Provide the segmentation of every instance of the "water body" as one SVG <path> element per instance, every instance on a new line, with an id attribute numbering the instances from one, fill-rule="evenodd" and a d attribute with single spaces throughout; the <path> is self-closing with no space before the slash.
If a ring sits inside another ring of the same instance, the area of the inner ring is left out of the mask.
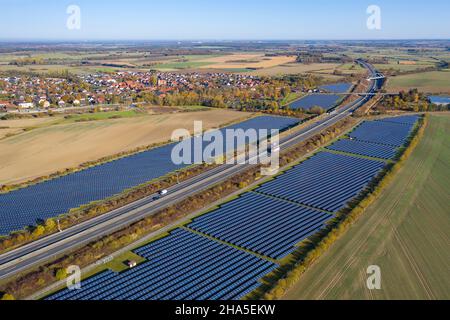
<path id="1" fill-rule="evenodd" d="M 44 220 L 66 213 L 72 208 L 110 197 L 120 193 L 127 189 L 134 187 L 177 170 L 187 167 L 188 165 L 177 165 L 172 162 L 171 157 L 172 151 L 175 144 L 171 144 L 136 154 L 94 167 L 35 185 L 0 195 L 0 235 L 4 235 L 31 225 L 35 225 L 38 220 Z M 231 129 L 277 129 L 281 131 L 299 123 L 298 119 L 283 117 L 261 116 L 225 128 L 220 130 Z"/>
<path id="2" fill-rule="evenodd" d="M 344 93 L 348 92 L 353 85 L 352 83 L 335 83 L 337 84 L 324 85 L 319 87 L 321 90 L 333 93 Z"/>
<path id="3" fill-rule="evenodd" d="M 450 96 L 430 96 L 429 99 L 431 103 L 436 104 L 450 104 Z"/>
<path id="4" fill-rule="evenodd" d="M 310 110 L 312 107 L 317 106 L 321 107 L 327 110 L 331 109 L 341 100 L 342 96 L 335 94 L 311 94 L 299 100 L 295 101 L 289 105 L 290 109 L 295 110 L 299 109 Z"/>

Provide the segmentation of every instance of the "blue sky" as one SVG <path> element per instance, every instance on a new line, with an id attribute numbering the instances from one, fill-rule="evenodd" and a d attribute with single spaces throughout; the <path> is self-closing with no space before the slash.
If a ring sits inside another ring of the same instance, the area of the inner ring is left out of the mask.
<path id="1" fill-rule="evenodd" d="M 11 0 L 0 0 L 1 13 L 0 18 L 0 39 L 5 40 L 179 40 L 276 39 L 373 39 L 450 38 L 450 0 L 369 0 L 270 0 L 167 0 L 163 1 L 147 0 Z M 381 8 L 381 30 L 368 30 L 366 26 L 367 17 L 366 8 L 373 3 Z M 70 30 L 65 26 L 69 15 L 65 12 L 70 4 L 78 5 L 81 10 L 81 30 Z"/>

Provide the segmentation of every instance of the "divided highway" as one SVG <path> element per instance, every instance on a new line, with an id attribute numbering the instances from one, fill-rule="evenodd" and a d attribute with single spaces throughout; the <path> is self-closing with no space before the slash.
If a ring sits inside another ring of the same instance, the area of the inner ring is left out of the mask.
<path id="1" fill-rule="evenodd" d="M 145 198 L 67 229 L 59 233 L 51 235 L 4 254 L 0 255 L 0 279 L 4 279 L 31 268 L 84 245 L 94 240 L 118 230 L 157 212 L 182 200 L 198 193 L 235 175 L 248 169 L 252 165 L 230 165 L 224 164 L 183 182 L 168 189 L 168 195 L 156 201 L 152 200 L 157 194 Z M 381 81 L 374 80 L 370 82 L 367 94 L 327 115 L 320 120 L 303 129 L 289 135 L 280 141 L 280 151 L 286 150 L 322 131 L 326 128 L 349 116 L 354 111 L 371 99 L 373 93 L 380 89 Z M 357 60 L 358 63 L 367 68 L 372 76 L 380 74 L 369 64 L 361 60 Z"/>

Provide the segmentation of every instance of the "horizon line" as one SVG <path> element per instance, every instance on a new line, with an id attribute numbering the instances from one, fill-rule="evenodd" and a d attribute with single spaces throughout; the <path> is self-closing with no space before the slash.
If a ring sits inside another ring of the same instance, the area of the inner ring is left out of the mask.
<path id="1" fill-rule="evenodd" d="M 284 39 L 272 39 L 268 38 L 264 39 L 255 38 L 241 39 L 226 38 L 222 39 L 207 38 L 201 39 L 202 38 L 182 39 L 169 38 L 153 39 L 105 39 L 100 38 L 96 39 L 63 39 L 65 38 L 57 39 L 44 39 L 46 38 L 39 39 L 35 38 L 31 39 L 21 38 L 14 39 L 4 38 L 0 38 L 0 42 L 10 42 L 14 43 L 29 42 L 70 42 L 74 43 L 79 42 L 152 42 L 227 42 L 277 42 L 281 41 L 290 42 L 319 41 L 424 41 L 450 41 L 450 38 L 442 38 L 438 37 L 434 38 L 379 38 L 375 39 L 361 38 L 315 38 L 293 39 L 286 38 Z"/>

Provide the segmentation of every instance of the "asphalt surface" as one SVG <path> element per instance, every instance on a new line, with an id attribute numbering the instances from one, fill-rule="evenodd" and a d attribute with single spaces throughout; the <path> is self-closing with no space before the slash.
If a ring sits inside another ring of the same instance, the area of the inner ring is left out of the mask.
<path id="1" fill-rule="evenodd" d="M 253 165 L 232 165 L 224 164 L 183 182 L 168 189 L 168 194 L 154 201 L 158 194 L 152 195 L 110 212 L 76 225 L 59 233 L 51 235 L 4 254 L 0 255 L 0 279 L 5 279 L 71 251 L 103 236 L 110 234 L 146 217 L 154 214 L 161 210 L 202 191 L 250 168 Z M 339 108 L 331 114 L 326 115 L 320 120 L 280 140 L 280 151 L 286 150 L 324 130 L 328 127 L 349 116 L 354 111 L 372 98 L 370 94 L 375 92 L 381 83 L 377 81 L 371 81 L 368 91 L 369 95 L 365 95 L 353 102 Z M 374 75 L 378 72 L 370 65 L 362 61 L 358 61 Z"/>

